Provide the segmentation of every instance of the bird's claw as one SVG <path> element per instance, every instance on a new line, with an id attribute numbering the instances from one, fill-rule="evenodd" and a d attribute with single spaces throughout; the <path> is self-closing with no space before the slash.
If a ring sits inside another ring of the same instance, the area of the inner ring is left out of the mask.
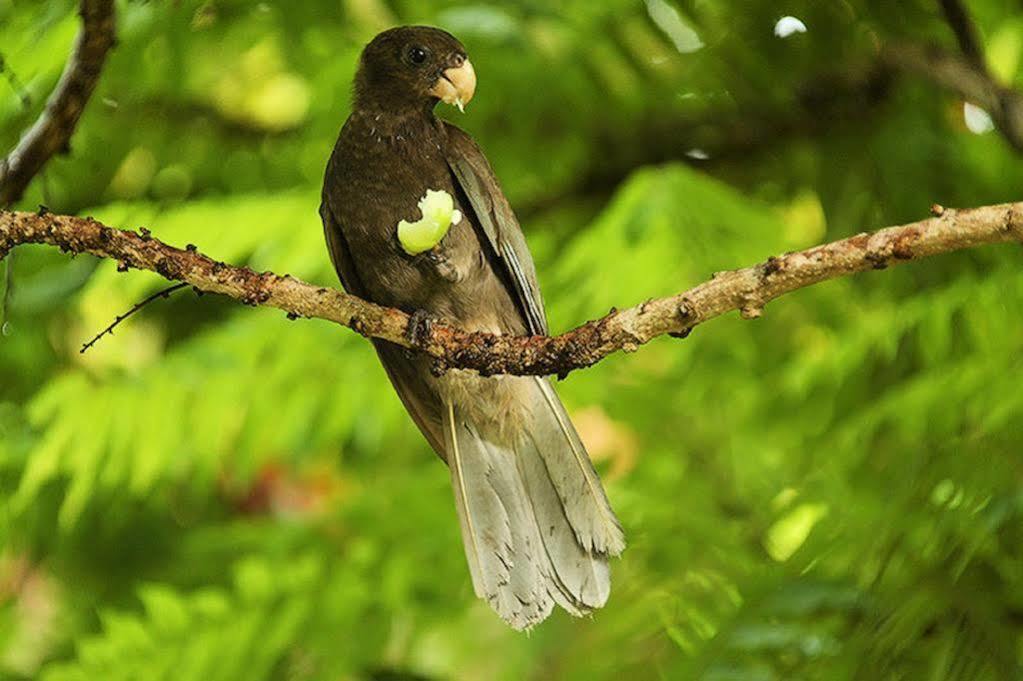
<path id="1" fill-rule="evenodd" d="M 444 252 L 437 246 L 423 254 L 426 259 L 433 267 L 438 274 L 445 280 L 456 284 L 462 278 L 455 266 Z"/>
<path id="2" fill-rule="evenodd" d="M 411 315 L 405 331 L 405 338 L 409 345 L 414 348 L 422 345 L 429 336 L 432 330 L 433 320 L 429 313 L 424 310 L 418 309 Z"/>

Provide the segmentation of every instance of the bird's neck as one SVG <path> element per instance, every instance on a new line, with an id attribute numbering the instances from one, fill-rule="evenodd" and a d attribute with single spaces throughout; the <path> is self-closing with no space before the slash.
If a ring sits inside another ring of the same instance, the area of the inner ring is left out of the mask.
<path id="1" fill-rule="evenodd" d="M 370 137 L 382 141 L 412 141 L 432 138 L 442 133 L 442 124 L 434 113 L 434 103 L 421 107 L 402 110 L 386 109 L 382 107 L 367 105 L 356 107 L 351 116 L 351 121 Z"/>

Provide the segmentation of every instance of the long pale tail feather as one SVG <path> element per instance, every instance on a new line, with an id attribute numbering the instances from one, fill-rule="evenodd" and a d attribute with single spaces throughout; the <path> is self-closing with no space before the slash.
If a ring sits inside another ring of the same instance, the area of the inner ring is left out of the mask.
<path id="1" fill-rule="evenodd" d="M 546 587 L 547 577 L 542 570 L 544 563 L 535 559 L 541 549 L 535 550 L 535 532 L 523 519 L 524 514 L 521 497 L 525 494 L 514 468 L 497 458 L 502 454 L 509 459 L 514 453 L 492 451 L 473 428 L 459 418 L 456 408 L 448 402 L 445 431 L 448 459 L 465 548 L 476 595 L 489 603 L 494 610 L 514 628 L 525 629 L 537 624 L 549 615 L 553 607 L 553 601 Z"/>
<path id="2" fill-rule="evenodd" d="M 495 593 L 497 584 L 507 584 L 510 579 L 509 567 L 512 562 L 512 540 L 509 519 L 503 505 L 488 479 L 489 461 L 485 451 L 481 451 L 475 436 L 464 424 L 455 420 L 454 406 L 449 402 L 445 435 L 448 441 L 449 462 L 458 510 L 475 590 L 478 596 L 486 598 Z"/>
<path id="3" fill-rule="evenodd" d="M 546 556 L 551 565 L 552 595 L 562 607 L 578 617 L 606 604 L 610 592 L 610 573 L 606 555 L 591 553 L 580 544 L 565 514 L 559 497 L 551 481 L 550 474 L 531 435 L 527 436 L 517 449 L 518 468 L 524 482 Z"/>
<path id="4" fill-rule="evenodd" d="M 610 592 L 608 553 L 619 553 L 624 546 L 623 535 L 586 453 L 552 388 L 543 380 L 519 379 L 524 399 L 530 400 L 532 417 L 512 444 L 499 444 L 465 417 L 475 410 L 463 410 L 450 400 L 445 404 L 444 441 L 467 558 L 476 594 L 488 602 L 514 629 L 528 629 L 548 617 L 555 602 L 574 615 L 583 615 L 605 604 Z"/>
<path id="5" fill-rule="evenodd" d="M 514 452 L 482 442 L 490 457 L 491 464 L 488 479 L 508 513 L 512 529 L 513 550 L 508 590 L 514 598 L 502 597 L 502 611 L 512 616 L 504 619 L 520 624 L 517 628 L 526 628 L 545 619 L 553 609 L 555 601 L 549 587 L 549 564 L 544 555 L 545 550 L 524 488 L 514 467 L 506 465 Z"/>
<path id="6" fill-rule="evenodd" d="M 620 554 L 625 548 L 624 533 L 611 507 L 591 461 L 563 406 L 548 379 L 535 377 L 532 379 L 539 391 L 544 408 L 534 403 L 535 413 L 531 431 L 534 441 L 543 444 L 536 448 L 543 458 L 570 522 L 580 543 L 593 551 L 614 556 Z"/>

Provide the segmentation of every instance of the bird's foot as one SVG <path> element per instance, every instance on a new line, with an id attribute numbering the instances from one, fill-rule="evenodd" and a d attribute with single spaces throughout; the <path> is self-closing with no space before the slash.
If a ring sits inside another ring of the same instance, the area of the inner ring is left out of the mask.
<path id="1" fill-rule="evenodd" d="M 422 254 L 442 279 L 452 283 L 457 283 L 463 278 L 459 271 L 444 252 L 438 246 Z"/>
<path id="2" fill-rule="evenodd" d="M 414 352 L 413 348 L 421 347 L 429 337 L 434 320 L 426 310 L 418 309 L 411 315 L 405 331 L 405 340 L 410 344 L 411 348 L 406 348 L 406 353 L 411 356 Z"/>

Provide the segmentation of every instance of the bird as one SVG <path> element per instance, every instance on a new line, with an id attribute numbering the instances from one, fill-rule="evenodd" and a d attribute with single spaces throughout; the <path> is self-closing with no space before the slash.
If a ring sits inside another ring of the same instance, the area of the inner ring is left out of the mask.
<path id="1" fill-rule="evenodd" d="M 478 78 L 462 42 L 442 29 L 424 26 L 402 26 L 381 32 L 363 48 L 356 71 L 351 110 L 326 165 L 320 211 L 330 258 L 346 292 L 411 315 L 410 334 L 439 321 L 467 330 L 516 335 L 548 335 L 548 324 L 534 264 L 520 225 L 483 151 L 469 134 L 435 114 L 440 102 L 463 109 L 474 97 Z M 610 559 L 625 550 L 624 533 L 586 450 L 548 377 L 485 376 L 456 368 L 435 376 L 430 358 L 385 340 L 373 339 L 375 349 L 396 392 L 422 434 L 449 469 L 462 538 L 474 591 L 514 630 L 528 630 L 548 618 L 556 604 L 574 616 L 584 616 L 605 605 L 610 595 Z"/>

